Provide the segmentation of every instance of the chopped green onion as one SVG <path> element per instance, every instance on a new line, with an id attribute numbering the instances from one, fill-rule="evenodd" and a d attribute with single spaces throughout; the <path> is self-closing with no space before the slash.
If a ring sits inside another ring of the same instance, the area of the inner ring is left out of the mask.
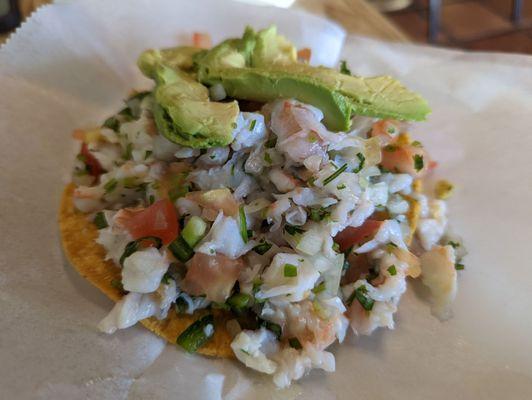
<path id="1" fill-rule="evenodd" d="M 337 189 L 340 190 L 342 190 L 346 188 L 346 186 L 343 182 L 342 184 L 337 185 Z"/>
<path id="2" fill-rule="evenodd" d="M 347 169 L 347 163 L 346 163 L 339 168 L 332 174 L 328 177 L 324 179 L 323 184 L 326 185 L 334 180 L 342 173 Z"/>
<path id="3" fill-rule="evenodd" d="M 265 147 L 268 148 L 273 148 L 275 147 L 277 142 L 277 139 L 278 138 L 274 137 L 265 142 Z"/>
<path id="4" fill-rule="evenodd" d="M 203 238 L 207 230 L 207 225 L 205 221 L 197 216 L 192 216 L 184 227 L 181 233 L 183 238 L 191 248 L 194 248 L 199 241 Z"/>
<path id="5" fill-rule="evenodd" d="M 351 75 L 351 72 L 347 65 L 347 64 L 346 60 L 341 60 L 340 63 L 340 73 L 347 75 Z"/>
<path id="6" fill-rule="evenodd" d="M 249 126 L 249 130 L 251 131 L 255 128 L 256 124 L 256 120 L 252 120 Z"/>
<path id="7" fill-rule="evenodd" d="M 271 249 L 272 245 L 272 244 L 266 241 L 261 241 L 258 245 L 253 248 L 253 250 L 257 253 L 261 255 L 263 255 Z"/>
<path id="8" fill-rule="evenodd" d="M 110 129 L 116 132 L 118 132 L 120 127 L 120 123 L 118 119 L 116 117 L 112 116 L 112 117 L 107 118 L 103 124 L 103 127 Z"/>
<path id="9" fill-rule="evenodd" d="M 288 234 L 293 235 L 298 234 L 302 234 L 306 231 L 304 229 L 291 225 L 287 224 L 284 227 L 284 229 Z"/>
<path id="10" fill-rule="evenodd" d="M 184 239 L 181 235 L 168 245 L 168 248 L 177 259 L 183 262 L 185 262 L 189 260 L 193 257 L 194 253 L 193 249 L 189 245 Z"/>
<path id="11" fill-rule="evenodd" d="M 416 154 L 413 157 L 415 170 L 419 172 L 424 166 L 423 156 Z"/>
<path id="12" fill-rule="evenodd" d="M 249 306 L 251 302 L 251 296 L 245 293 L 236 293 L 229 297 L 226 301 L 228 305 L 232 307 L 232 308 L 241 309 L 245 308 Z"/>
<path id="13" fill-rule="evenodd" d="M 244 208 L 243 206 L 240 206 L 239 211 L 239 217 L 240 233 L 244 243 L 247 243 L 249 239 L 248 234 L 246 217 L 245 213 Z"/>
<path id="14" fill-rule="evenodd" d="M 126 107 L 121 110 L 117 113 L 121 116 L 127 121 L 131 121 L 131 120 L 135 119 L 135 115 L 133 111 L 130 107 Z"/>
<path id="15" fill-rule="evenodd" d="M 460 247 L 460 243 L 452 241 L 449 241 L 448 244 L 449 245 L 455 249 L 459 247 Z"/>
<path id="16" fill-rule="evenodd" d="M 335 252 L 339 253 L 340 251 L 340 245 L 338 243 L 334 242 L 333 243 L 332 248 Z"/>
<path id="17" fill-rule="evenodd" d="M 465 265 L 460 263 L 456 263 L 455 265 L 455 269 L 458 270 L 463 270 L 465 269 Z"/>
<path id="18" fill-rule="evenodd" d="M 115 190 L 118 184 L 118 182 L 115 178 L 111 178 L 107 183 L 105 183 L 103 187 L 106 195 L 107 194 L 110 193 Z"/>
<path id="19" fill-rule="evenodd" d="M 175 302 L 175 310 L 177 314 L 183 314 L 187 312 L 189 306 L 186 300 L 185 301 L 182 297 L 178 297 Z"/>
<path id="20" fill-rule="evenodd" d="M 126 146 L 126 148 L 123 157 L 126 160 L 131 160 L 132 156 L 133 143 L 128 143 Z"/>
<path id="21" fill-rule="evenodd" d="M 284 276 L 287 277 L 295 277 L 298 275 L 297 266 L 288 263 L 284 265 Z"/>
<path id="22" fill-rule="evenodd" d="M 121 281 L 121 280 L 116 279 L 112 279 L 110 283 L 112 287 L 113 287 L 121 291 L 124 291 L 123 285 Z"/>
<path id="23" fill-rule="evenodd" d="M 326 285 L 324 281 L 322 281 L 322 282 L 313 288 L 312 291 L 314 294 L 318 294 L 322 292 L 326 289 Z"/>
<path id="24" fill-rule="evenodd" d="M 311 208 L 309 213 L 309 217 L 312 221 L 319 222 L 326 218 L 330 216 L 331 212 L 326 210 L 323 206 L 319 208 Z"/>
<path id="25" fill-rule="evenodd" d="M 234 176 L 235 169 L 235 165 L 233 163 L 231 166 L 230 172 L 231 176 Z"/>
<path id="26" fill-rule="evenodd" d="M 213 315 L 209 314 L 192 323 L 186 330 L 181 333 L 177 339 L 176 343 L 186 350 L 187 352 L 192 353 L 196 352 L 201 347 L 214 335 L 214 319 Z"/>
<path id="27" fill-rule="evenodd" d="M 167 271 L 163 276 L 162 281 L 161 279 L 161 283 L 168 285 L 170 283 L 170 279 L 172 279 L 172 275 L 170 275 Z"/>
<path id="28" fill-rule="evenodd" d="M 372 310 L 374 304 L 374 300 L 366 296 L 367 292 L 367 288 L 363 285 L 354 290 L 350 297 L 348 299 L 346 304 L 351 305 L 354 299 L 356 298 L 365 310 L 370 311 Z"/>
<path id="29" fill-rule="evenodd" d="M 316 177 L 313 177 L 313 176 L 309 178 L 306 182 L 309 187 L 311 187 L 315 186 Z"/>
<path id="30" fill-rule="evenodd" d="M 159 237 L 151 236 L 145 236 L 130 242 L 126 246 L 123 253 L 119 259 L 120 265 L 123 265 L 125 259 L 140 249 L 140 245 L 145 241 L 150 241 L 154 242 L 156 248 L 159 249 L 162 247 L 162 241 Z"/>
<path id="31" fill-rule="evenodd" d="M 359 152 L 357 155 L 356 155 L 359 160 L 359 166 L 355 169 L 353 171 L 354 173 L 358 173 L 359 172 L 363 169 L 365 162 L 365 158 L 363 154 Z"/>
<path id="32" fill-rule="evenodd" d="M 298 350 L 302 349 L 302 346 L 299 340 L 295 337 L 293 337 L 288 340 L 290 347 L 294 348 L 294 349 Z"/>
<path id="33" fill-rule="evenodd" d="M 95 216 L 94 221 L 93 221 L 97 228 L 98 229 L 103 229 L 108 227 L 109 226 L 104 214 L 101 210 L 100 213 L 99 211 Z"/>
<path id="34" fill-rule="evenodd" d="M 263 320 L 260 325 L 274 333 L 278 339 L 280 338 L 282 334 L 282 330 L 281 326 L 275 323 L 269 321 Z"/>
<path id="35" fill-rule="evenodd" d="M 264 161 L 268 163 L 268 164 L 272 164 L 273 163 L 270 153 L 266 151 L 264 155 Z"/>
<path id="36" fill-rule="evenodd" d="M 387 270 L 391 276 L 395 276 L 397 273 L 397 271 L 395 265 L 391 265 Z"/>

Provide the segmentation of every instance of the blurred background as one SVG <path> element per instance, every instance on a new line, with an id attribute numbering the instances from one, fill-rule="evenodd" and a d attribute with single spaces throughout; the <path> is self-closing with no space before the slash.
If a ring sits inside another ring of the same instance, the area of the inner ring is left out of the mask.
<path id="1" fill-rule="evenodd" d="M 348 32 L 361 34 L 385 40 L 424 43 L 433 45 L 471 50 L 507 52 L 532 54 L 532 0 L 294 0 L 239 0 L 250 3 L 267 4 L 283 7 L 291 7 L 302 8 L 328 17 L 340 23 Z M 13 30 L 39 6 L 52 2 L 52 0 L 0 0 L 0 44 L 4 41 Z"/>

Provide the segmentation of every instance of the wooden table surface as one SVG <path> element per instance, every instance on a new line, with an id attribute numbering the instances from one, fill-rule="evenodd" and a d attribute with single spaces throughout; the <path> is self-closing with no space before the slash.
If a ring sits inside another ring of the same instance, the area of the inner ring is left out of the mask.
<path id="1" fill-rule="evenodd" d="M 316 14 L 322 15 L 334 20 L 343 26 L 347 32 L 359 34 L 390 41 L 408 41 L 408 36 L 381 14 L 365 0 L 296 0 L 295 7 L 307 10 Z M 21 11 L 24 17 L 28 16 L 40 5 L 51 3 L 53 0 L 19 0 Z M 0 35 L 0 43 L 4 42 L 8 35 Z"/>

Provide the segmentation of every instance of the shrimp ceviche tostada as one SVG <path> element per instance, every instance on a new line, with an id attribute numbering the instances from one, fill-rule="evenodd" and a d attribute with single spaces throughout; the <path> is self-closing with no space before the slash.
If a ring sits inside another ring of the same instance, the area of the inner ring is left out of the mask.
<path id="1" fill-rule="evenodd" d="M 272 376 L 276 386 L 285 387 L 315 367 L 328 372 L 335 371 L 335 357 L 326 348 L 349 333 L 368 335 L 381 326 L 392 329 L 399 301 L 407 286 L 407 278 L 419 279 L 430 289 L 433 313 L 441 318 L 449 317 L 464 249 L 460 239 L 448 233 L 445 198 L 451 194 L 452 184 L 442 180 L 427 194 L 421 180 L 437 166 L 419 141 L 412 141 L 406 130 L 408 121 L 423 121 L 430 111 L 425 100 L 388 76 L 365 78 L 353 75 L 343 61 L 339 70 L 309 65 L 310 49 L 299 51 L 273 27 L 257 32 L 247 27 L 242 38 L 229 39 L 211 48 L 207 35 L 195 35 L 196 46 L 144 51 L 137 62 L 141 72 L 155 82 L 152 90 L 132 93 L 121 111 L 105 120 L 101 127 L 74 131 L 74 136 L 82 145 L 74 163 L 72 183 L 65 188 L 59 216 L 64 250 L 75 269 L 117 303 L 99 325 L 100 330 L 109 334 L 139 323 L 189 352 L 222 357 L 233 357 L 250 368 Z"/>

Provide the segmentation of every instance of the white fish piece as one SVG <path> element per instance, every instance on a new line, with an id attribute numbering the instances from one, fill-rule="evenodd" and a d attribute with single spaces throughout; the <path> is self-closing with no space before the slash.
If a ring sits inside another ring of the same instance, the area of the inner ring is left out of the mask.
<path id="1" fill-rule="evenodd" d="M 119 329 L 124 329 L 132 326 L 141 320 L 155 315 L 159 310 L 158 302 L 150 295 L 143 294 L 134 292 L 130 292 L 117 302 L 111 311 L 98 325 L 99 330 L 110 335 Z"/>
<path id="2" fill-rule="evenodd" d="M 225 216 L 221 211 L 216 218 L 209 232 L 201 242 L 196 246 L 195 251 L 210 255 L 217 253 L 223 254 L 232 259 L 236 259 L 249 251 L 257 245 L 256 241 L 252 240 L 245 243 L 241 235 L 239 225 L 235 218 Z"/>
<path id="3" fill-rule="evenodd" d="M 265 272 L 262 274 L 263 284 L 255 296 L 260 299 L 266 299 L 273 298 L 282 299 L 291 302 L 300 301 L 309 296 L 309 291 L 313 288 L 320 275 L 309 262 L 299 255 L 286 253 L 277 253 L 274 257 L 270 266 L 266 268 Z M 294 277 L 286 277 L 284 271 L 287 264 L 295 266 L 298 274 Z"/>
<path id="4" fill-rule="evenodd" d="M 118 230 L 111 225 L 106 228 L 98 230 L 98 237 L 96 240 L 97 243 L 103 246 L 106 251 L 105 259 L 107 260 L 111 259 L 118 265 L 121 257 L 127 244 L 132 240 L 131 236 L 127 232 Z M 110 218 L 105 218 L 108 222 L 113 220 Z"/>
<path id="5" fill-rule="evenodd" d="M 439 318 L 443 320 L 450 318 L 452 314 L 451 306 L 456 296 L 457 288 L 457 273 L 455 267 L 455 252 L 452 246 L 434 246 L 431 250 L 421 255 L 420 259 L 422 272 L 421 277 L 423 284 L 430 289 L 432 297 L 432 313 Z"/>
<path id="6" fill-rule="evenodd" d="M 241 112 L 236 119 L 237 126 L 233 132 L 234 139 L 230 147 L 235 151 L 237 151 L 254 147 L 259 143 L 265 140 L 267 131 L 263 115 L 259 113 Z"/>
<path id="7" fill-rule="evenodd" d="M 152 247 L 137 251 L 124 260 L 122 272 L 122 281 L 124 289 L 128 291 L 142 293 L 150 293 L 156 290 L 160 285 L 163 275 L 167 272 L 169 265 L 169 261 L 155 248 Z"/>
<path id="8" fill-rule="evenodd" d="M 200 216 L 202 212 L 201 207 L 195 202 L 185 197 L 181 197 L 176 200 L 175 204 L 180 216 L 181 215 Z"/>
<path id="9" fill-rule="evenodd" d="M 429 250 L 441 239 L 445 232 L 447 226 L 446 205 L 444 201 L 440 200 L 431 200 L 429 203 L 429 218 L 421 218 L 418 224 L 418 227 L 416 231 L 417 236 L 420 240 L 422 246 L 425 250 Z"/>
<path id="10" fill-rule="evenodd" d="M 229 147 L 213 147 L 206 150 L 205 154 L 201 155 L 197 160 L 200 164 L 207 166 L 217 166 L 225 164 L 227 162 L 229 154 Z"/>
<path id="11" fill-rule="evenodd" d="M 237 359 L 243 363 L 248 367 L 267 374 L 273 374 L 277 368 L 277 363 L 269 359 L 268 356 L 278 352 L 278 342 L 274 334 L 265 328 L 261 328 L 255 331 L 248 330 L 244 330 L 237 334 L 231 344 L 231 347 Z"/>
<path id="12" fill-rule="evenodd" d="M 268 177 L 270 180 L 281 193 L 285 193 L 295 189 L 297 185 L 297 181 L 292 177 L 285 172 L 280 168 L 273 168 L 268 171 Z"/>
<path id="13" fill-rule="evenodd" d="M 411 188 L 413 181 L 413 177 L 408 174 L 401 174 L 383 173 L 380 178 L 381 182 L 385 182 L 388 186 L 389 193 L 395 193 L 407 191 L 411 192 L 407 189 Z M 403 194 L 408 194 L 407 192 Z"/>

